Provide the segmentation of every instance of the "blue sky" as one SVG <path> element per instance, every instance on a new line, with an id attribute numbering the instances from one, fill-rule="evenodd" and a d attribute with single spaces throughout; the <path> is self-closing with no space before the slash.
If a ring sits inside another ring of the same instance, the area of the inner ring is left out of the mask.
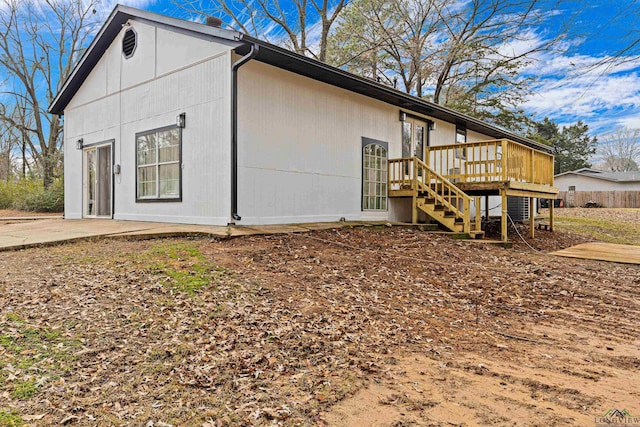
<path id="1" fill-rule="evenodd" d="M 551 9 L 547 11 L 551 17 L 546 28 L 541 28 L 535 37 L 543 38 L 563 27 L 571 28 L 564 46 L 567 50 L 563 53 L 540 54 L 535 62 L 526 72 L 537 75 L 541 79 L 534 92 L 523 106 L 526 112 L 533 114 L 536 119 L 549 117 L 564 126 L 580 120 L 587 122 L 593 135 L 602 135 L 611 132 L 618 126 L 640 128 L 640 60 L 630 60 L 616 67 L 606 65 L 592 66 L 615 55 L 634 38 L 640 37 L 640 2 L 636 0 L 576 0 L 564 2 L 559 9 Z M 122 4 L 186 19 L 186 15 L 168 0 L 119 0 Z M 102 0 L 106 13 L 115 4 L 114 0 Z"/>

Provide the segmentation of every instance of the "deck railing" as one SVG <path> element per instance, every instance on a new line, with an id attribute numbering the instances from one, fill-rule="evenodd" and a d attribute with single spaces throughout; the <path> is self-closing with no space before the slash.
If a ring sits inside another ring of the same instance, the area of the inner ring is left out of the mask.
<path id="1" fill-rule="evenodd" d="M 459 182 L 465 183 L 476 182 L 517 181 L 545 185 L 553 185 L 553 167 L 554 157 L 549 154 L 509 140 L 493 140 L 476 142 L 427 147 L 425 156 L 426 164 L 446 178 L 454 183 Z"/>
<path id="2" fill-rule="evenodd" d="M 469 232 L 470 222 L 470 209 L 471 197 L 458 188 L 453 183 L 418 159 L 414 157 L 413 158 L 391 159 L 388 161 L 389 169 L 389 190 L 404 190 L 419 191 L 428 194 L 428 197 L 435 199 L 436 203 L 445 207 L 446 209 L 454 214 L 456 218 L 460 218 L 464 224 L 465 232 Z"/>

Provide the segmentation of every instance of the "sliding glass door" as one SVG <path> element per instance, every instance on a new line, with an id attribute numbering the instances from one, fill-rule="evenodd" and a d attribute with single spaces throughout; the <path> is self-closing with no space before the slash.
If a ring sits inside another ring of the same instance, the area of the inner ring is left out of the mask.
<path id="1" fill-rule="evenodd" d="M 112 148 L 111 143 L 106 145 L 94 146 L 84 149 L 83 155 L 84 171 L 84 217 L 112 217 Z"/>

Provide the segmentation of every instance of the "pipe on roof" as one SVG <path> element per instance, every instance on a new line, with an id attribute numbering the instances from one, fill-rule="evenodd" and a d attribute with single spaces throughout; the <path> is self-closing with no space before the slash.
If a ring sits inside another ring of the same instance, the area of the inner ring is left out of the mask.
<path id="1" fill-rule="evenodd" d="M 238 213 L 238 129 L 237 86 L 238 76 L 237 78 L 238 69 L 248 61 L 256 57 L 259 51 L 259 45 L 256 43 L 252 43 L 250 52 L 241 58 L 232 65 L 232 100 L 231 123 L 232 127 L 231 150 L 231 215 L 232 221 L 240 221 L 241 217 Z"/>

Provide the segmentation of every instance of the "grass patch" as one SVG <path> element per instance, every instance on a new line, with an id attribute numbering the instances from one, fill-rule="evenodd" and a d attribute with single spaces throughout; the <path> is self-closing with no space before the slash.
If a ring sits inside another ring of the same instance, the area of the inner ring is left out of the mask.
<path id="1" fill-rule="evenodd" d="M 146 268 L 151 274 L 164 275 L 167 279 L 166 283 L 177 290 L 193 295 L 209 285 L 217 283 L 228 273 L 226 269 L 218 266 L 209 261 L 194 242 L 184 242 L 179 243 L 165 243 L 155 246 L 147 253 L 143 255 L 143 260 L 154 260 Z"/>
<path id="2" fill-rule="evenodd" d="M 558 229 L 585 236 L 601 241 L 611 243 L 635 245 L 640 245 L 640 228 L 635 224 L 615 219 L 594 217 L 586 218 L 555 215 L 555 224 Z"/>
<path id="3" fill-rule="evenodd" d="M 6 318 L 8 321 L 20 323 L 24 323 L 24 319 L 23 321 L 18 315 L 11 313 L 7 313 L 6 316 Z"/>
<path id="4" fill-rule="evenodd" d="M 29 399 L 34 396 L 39 388 L 35 380 L 28 380 L 26 381 L 21 381 L 14 383 L 12 388 L 11 395 L 14 399 L 23 400 Z"/>
<path id="5" fill-rule="evenodd" d="M 18 413 L 8 410 L 0 409 L 0 427 L 16 427 L 23 426 L 24 422 Z"/>
<path id="6" fill-rule="evenodd" d="M 73 354 L 80 345 L 79 341 L 64 336 L 59 331 L 46 328 L 40 328 L 29 325 L 22 319 L 14 314 L 7 314 L 4 322 L 0 322 L 0 330 L 12 331 L 12 333 L 0 335 L 0 346 L 4 351 L 3 364 L 6 369 L 0 369 L 0 391 L 8 391 L 12 398 L 20 400 L 27 400 L 36 395 L 42 383 L 42 378 L 56 378 L 71 371 L 75 359 Z M 37 371 L 38 376 L 42 377 L 39 381 L 30 374 Z M 12 366 L 10 371 L 6 366 Z"/>

